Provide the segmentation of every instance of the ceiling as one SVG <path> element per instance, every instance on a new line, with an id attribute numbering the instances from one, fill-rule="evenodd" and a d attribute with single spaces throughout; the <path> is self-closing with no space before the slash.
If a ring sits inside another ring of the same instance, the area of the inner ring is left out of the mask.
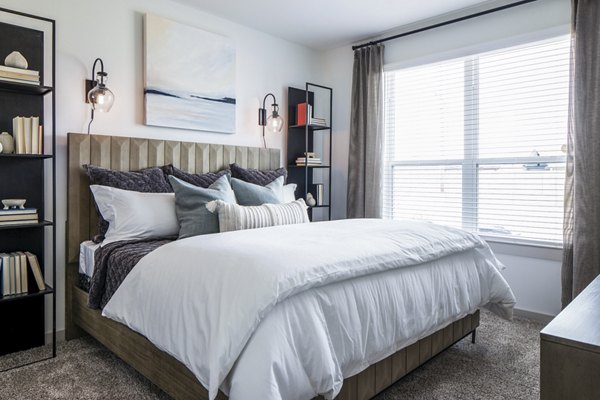
<path id="1" fill-rule="evenodd" d="M 375 36 L 398 27 L 487 2 L 483 0 L 293 0 L 177 0 L 178 2 L 186 4 L 207 12 L 284 39 L 317 49 L 326 49 L 354 42 Z"/>

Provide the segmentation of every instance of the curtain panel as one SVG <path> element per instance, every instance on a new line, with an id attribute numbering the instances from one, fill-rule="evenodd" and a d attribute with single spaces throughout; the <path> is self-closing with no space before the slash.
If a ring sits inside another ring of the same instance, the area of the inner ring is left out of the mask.
<path id="1" fill-rule="evenodd" d="M 565 189 L 564 238 L 564 252 L 562 270 L 562 302 L 563 308 L 586 287 L 596 276 L 600 275 L 600 29 L 598 23 L 600 19 L 600 3 L 596 0 L 573 0 L 572 29 L 573 36 L 572 42 L 571 84 L 569 119 L 567 146 L 567 161 Z"/>
<path id="2" fill-rule="evenodd" d="M 347 218 L 380 218 L 382 213 L 383 140 L 383 67 L 384 45 L 373 45 L 355 50 L 354 58 L 351 106 L 351 119 L 348 170 L 347 212 Z"/>

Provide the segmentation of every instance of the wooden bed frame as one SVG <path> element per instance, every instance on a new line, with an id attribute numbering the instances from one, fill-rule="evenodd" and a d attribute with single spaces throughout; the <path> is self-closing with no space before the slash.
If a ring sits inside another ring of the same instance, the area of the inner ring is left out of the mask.
<path id="1" fill-rule="evenodd" d="M 267 169 L 278 168 L 281 163 L 279 150 L 227 145 L 208 144 L 111 136 L 89 135 L 77 133 L 68 133 L 68 208 L 66 249 L 67 259 L 66 282 L 66 340 L 89 334 L 167 393 L 176 399 L 208 399 L 208 393 L 187 368 L 173 357 L 157 348 L 143 336 L 123 325 L 101 316 L 100 311 L 87 308 L 88 294 L 78 287 L 78 278 L 79 244 L 95 235 L 97 217 L 90 194 L 89 182 L 82 165 L 91 164 L 118 170 L 126 171 L 170 164 L 188 172 L 202 173 L 219 170 L 234 162 L 244 167 Z M 335 399 L 348 400 L 359 400 L 370 399 L 412 371 L 469 334 L 475 339 L 475 331 L 479 324 L 478 310 L 401 350 L 352 377 L 345 379 L 342 391 Z M 218 400 L 228 399 L 224 394 L 219 393 Z"/>

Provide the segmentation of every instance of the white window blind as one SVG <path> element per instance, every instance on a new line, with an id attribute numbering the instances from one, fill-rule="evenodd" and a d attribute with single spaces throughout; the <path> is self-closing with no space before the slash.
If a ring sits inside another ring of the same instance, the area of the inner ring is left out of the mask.
<path id="1" fill-rule="evenodd" d="M 432 64 L 385 72 L 385 125 L 386 139 L 384 185 L 384 217 L 397 219 L 416 218 L 463 228 L 510 241 L 558 244 L 562 239 L 562 226 L 569 84 L 570 38 L 565 36 Z"/>

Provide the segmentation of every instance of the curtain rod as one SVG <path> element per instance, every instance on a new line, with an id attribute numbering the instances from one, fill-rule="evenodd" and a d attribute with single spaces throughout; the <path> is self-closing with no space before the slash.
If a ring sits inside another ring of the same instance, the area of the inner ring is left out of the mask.
<path id="1" fill-rule="evenodd" d="M 525 4 L 534 2 L 538 0 L 522 0 L 514 3 L 508 4 L 487 10 L 475 13 L 461 17 L 420 28 L 414 30 L 384 38 L 368 42 L 363 44 L 352 46 L 352 50 L 354 50 L 373 45 L 418 33 L 429 30 L 445 26 L 489 14 Z"/>

